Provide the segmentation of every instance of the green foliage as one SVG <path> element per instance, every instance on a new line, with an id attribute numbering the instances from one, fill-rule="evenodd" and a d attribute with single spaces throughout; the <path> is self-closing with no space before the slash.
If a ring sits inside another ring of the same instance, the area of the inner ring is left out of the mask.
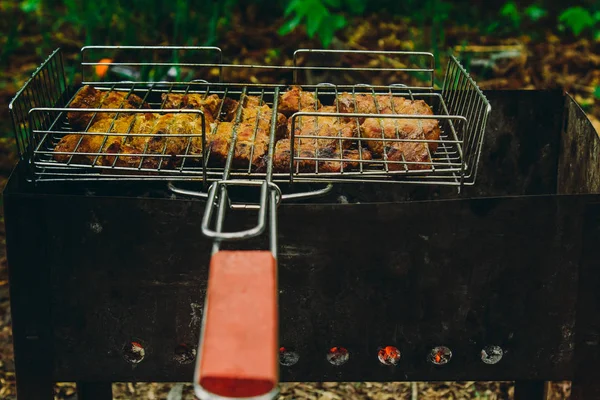
<path id="1" fill-rule="evenodd" d="M 260 7 L 255 13 L 261 19 L 274 21 L 283 16 L 283 22 L 278 31 L 280 35 L 286 35 L 302 27 L 308 37 L 318 39 L 323 47 L 330 46 L 336 34 L 347 26 L 352 17 L 374 13 L 402 16 L 420 28 L 420 33 L 410 38 L 418 48 L 427 49 L 437 53 L 446 46 L 445 34 L 451 24 L 476 26 L 483 34 L 508 35 L 528 34 L 534 38 L 547 30 L 560 30 L 578 37 L 584 35 L 600 40 L 600 4 L 594 6 L 592 1 L 581 1 L 568 7 L 551 0 L 530 0 L 524 5 L 520 0 L 488 0 L 475 3 L 467 0 L 273 0 L 217 0 L 208 2 L 201 0 L 105 0 L 98 2 L 75 0 L 24 0 L 11 2 L 18 15 L 15 19 L 8 16 L 3 30 L 5 34 L 0 51 L 3 60 L 21 45 L 20 34 L 23 27 L 39 24 L 43 44 L 35 49 L 45 55 L 56 43 L 57 34 L 78 40 L 83 38 L 83 44 L 153 44 L 166 43 L 182 45 L 219 45 L 219 32 L 225 32 L 235 10 L 250 4 Z"/>
<path id="2" fill-rule="evenodd" d="M 363 0 L 319 0 L 292 0 L 288 4 L 284 12 L 284 17 L 288 18 L 278 31 L 280 35 L 285 35 L 293 31 L 302 24 L 306 26 L 306 32 L 311 39 L 317 35 L 324 47 L 328 47 L 333 39 L 336 32 L 347 26 L 347 20 L 341 12 L 345 8 L 352 14 L 362 14 L 365 10 L 367 3 Z"/>
<path id="3" fill-rule="evenodd" d="M 548 11 L 539 4 L 532 4 L 524 9 L 520 9 L 517 3 L 511 0 L 504 4 L 500 11 L 500 16 L 502 17 L 502 21 L 497 21 L 494 25 L 494 30 L 498 30 L 502 24 L 502 22 L 508 23 L 513 32 L 519 32 L 523 29 L 523 25 L 535 23 L 541 20 L 548 15 Z"/>
<path id="4" fill-rule="evenodd" d="M 531 5 L 524 10 L 524 13 L 531 21 L 536 22 L 545 17 L 548 13 L 546 10 L 538 5 Z"/>
<path id="5" fill-rule="evenodd" d="M 522 17 L 517 5 L 514 1 L 508 1 L 502 8 L 499 14 L 509 20 L 512 24 L 514 28 L 519 28 L 521 24 L 521 19 Z"/>
<path id="6" fill-rule="evenodd" d="M 599 100 L 600 100 L 600 86 L 597 86 L 595 89 L 594 93 L 594 97 Z"/>
<path id="7" fill-rule="evenodd" d="M 563 24 L 566 28 L 570 29 L 575 36 L 579 36 L 583 31 L 592 27 L 598 20 L 594 21 L 594 17 L 598 18 L 598 12 L 593 17 L 590 11 L 582 7 L 576 6 L 578 7 L 571 7 L 565 10 L 560 14 L 559 18 L 559 22 Z"/>
<path id="8" fill-rule="evenodd" d="M 361 15 L 365 10 L 367 6 L 367 1 L 365 0 L 346 0 L 345 2 L 348 7 L 349 12 L 356 15 Z"/>
<path id="9" fill-rule="evenodd" d="M 23 12 L 30 13 L 38 11 L 40 9 L 41 1 L 42 0 L 25 0 L 21 2 L 20 7 Z"/>
<path id="10" fill-rule="evenodd" d="M 240 0 L 228 0 L 209 2 L 197 0 L 106 0 L 99 2 L 72 0 L 26 0 L 21 3 L 21 9 L 26 12 L 37 12 L 44 16 L 44 21 L 52 21 L 51 31 L 58 32 L 66 28 L 74 30 L 78 37 L 85 37 L 84 44 L 135 44 L 168 42 L 181 45 L 214 44 L 218 42 L 217 33 L 218 29 L 229 24 L 232 12 Z"/>

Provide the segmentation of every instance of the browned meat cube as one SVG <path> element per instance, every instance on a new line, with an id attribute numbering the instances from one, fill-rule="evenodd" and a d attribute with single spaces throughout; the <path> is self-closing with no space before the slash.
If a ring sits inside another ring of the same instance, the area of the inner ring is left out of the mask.
<path id="1" fill-rule="evenodd" d="M 292 86 L 290 89 L 280 95 L 278 107 L 278 111 L 282 113 L 287 117 L 300 110 L 317 110 L 321 105 L 314 92 L 304 92 L 300 86 Z"/>
<path id="2" fill-rule="evenodd" d="M 220 98 L 215 93 L 208 96 L 202 94 L 192 93 L 188 94 L 170 93 L 166 93 L 162 95 L 164 109 L 194 109 L 203 111 L 207 125 L 207 126 L 214 122 L 217 119 L 221 102 Z"/>
<path id="3" fill-rule="evenodd" d="M 341 112 L 348 113 L 389 114 L 428 115 L 433 115 L 431 108 L 422 100 L 411 101 L 402 97 L 387 95 L 359 94 L 342 93 L 337 99 L 337 104 Z M 440 133 L 439 122 L 434 119 L 421 119 L 424 136 L 426 140 L 438 141 L 440 137 Z M 438 143 L 434 142 L 428 142 L 429 148 L 434 153 L 437 149 Z M 359 118 L 359 123 L 362 124 L 366 118 Z"/>
<path id="4" fill-rule="evenodd" d="M 422 124 L 424 133 L 427 140 L 432 140 L 439 141 L 441 132 L 439 125 L 439 121 L 435 119 L 420 119 Z M 421 100 L 417 100 L 412 103 L 413 112 L 410 114 L 417 115 L 433 115 L 433 112 L 429 106 L 425 101 Z M 431 151 L 434 152 L 437 150 L 438 144 L 437 142 L 429 142 L 428 144 Z"/>
<path id="5" fill-rule="evenodd" d="M 91 153 L 93 154 L 73 155 L 72 162 L 79 164 L 91 164 L 98 157 L 97 166 L 103 163 L 103 157 L 98 153 L 104 153 L 109 147 L 123 142 L 126 137 L 122 136 L 110 135 L 110 133 L 126 133 L 131 127 L 134 120 L 134 115 L 127 115 L 113 121 L 112 119 L 102 119 L 93 124 L 87 132 L 102 133 L 104 134 L 94 135 L 87 134 L 83 135 L 77 134 L 70 134 L 63 137 L 55 147 L 54 151 L 59 152 Z M 66 162 L 71 158 L 71 154 L 54 154 L 54 160 L 62 163 Z"/>
<path id="6" fill-rule="evenodd" d="M 357 113 L 378 114 L 377 104 L 375 102 L 375 97 L 371 94 L 354 94 L 345 92 L 337 96 L 336 103 L 341 113 Z M 364 118 L 359 118 L 361 124 Z"/>
<path id="7" fill-rule="evenodd" d="M 210 138 L 210 156 L 211 164 L 224 165 L 233 141 L 234 129 L 236 136 L 234 152 L 232 162 L 234 168 L 245 168 L 257 169 L 263 166 L 264 158 L 268 151 L 268 145 L 269 139 L 268 132 L 254 124 L 244 123 L 237 124 L 226 122 L 222 122 L 217 125 L 217 129 Z"/>
<path id="8" fill-rule="evenodd" d="M 195 114 L 153 114 L 138 115 L 130 134 L 124 142 L 114 146 L 108 151 L 119 155 L 116 159 L 116 166 L 151 168 L 168 168 L 180 166 L 183 161 L 182 155 L 202 155 L 202 137 L 189 135 L 201 135 L 202 124 L 199 115 Z M 201 157 L 194 157 L 190 160 L 196 163 Z M 127 156 L 127 154 L 139 154 L 139 156 Z M 163 156 L 152 156 L 159 154 Z"/>
<path id="9" fill-rule="evenodd" d="M 385 158 L 389 161 L 398 161 L 417 162 L 414 164 L 406 164 L 407 169 L 427 169 L 431 167 L 425 163 L 431 162 L 426 142 L 397 142 L 378 140 L 366 140 L 366 144 L 373 153 Z M 391 119 L 367 118 L 361 126 L 361 133 L 364 138 L 373 139 L 405 139 L 424 140 L 425 138 L 421 121 L 417 119 Z M 389 170 L 395 171 L 404 169 L 404 164 L 400 163 L 390 163 L 388 166 Z"/>
<path id="10" fill-rule="evenodd" d="M 271 122 L 273 111 L 268 105 L 264 104 L 260 106 L 244 107 L 242 111 L 242 122 L 257 126 L 263 130 L 270 133 Z M 277 116 L 275 136 L 276 140 L 287 135 L 286 126 L 287 118 L 282 114 L 278 112 Z"/>
<path id="11" fill-rule="evenodd" d="M 112 91 L 104 91 L 98 90 L 89 85 L 85 85 L 78 91 L 69 105 L 69 108 L 83 108 L 126 109 L 149 108 L 149 105 L 136 95 L 128 92 Z M 96 122 L 102 119 L 114 119 L 115 113 L 99 112 L 95 114 L 90 112 L 68 112 L 67 116 L 72 127 L 77 131 L 84 131 L 92 121 Z"/>
<path id="12" fill-rule="evenodd" d="M 299 136 L 310 136 L 314 137 L 313 142 L 319 136 L 333 136 L 341 138 L 342 147 L 346 148 L 350 146 L 352 141 L 348 139 L 355 137 L 358 130 L 355 122 L 347 122 L 337 117 L 317 116 L 300 116 L 295 119 L 294 135 Z M 318 147 L 331 147 L 339 146 L 340 139 L 318 139 Z M 323 106 L 317 111 L 325 113 L 337 113 L 336 106 Z M 292 132 L 292 117 L 288 122 L 288 130 Z M 303 138 L 307 141 L 313 138 Z"/>
<path id="13" fill-rule="evenodd" d="M 359 168 L 360 160 L 372 160 L 372 155 L 367 149 L 343 149 L 340 155 L 339 148 L 325 147 L 319 148 L 312 143 L 296 143 L 294 147 L 295 158 L 294 163 L 294 172 L 315 172 L 317 168 L 317 158 L 318 160 L 318 172 L 323 173 L 333 173 L 340 172 L 343 164 L 344 171 L 354 170 Z M 289 172 L 290 168 L 291 156 L 290 139 L 283 139 L 277 142 L 273 158 L 273 170 L 276 172 Z M 310 158 L 305 160 L 299 160 L 295 157 Z M 340 161 L 327 160 L 329 159 L 335 159 Z"/>
<path id="14" fill-rule="evenodd" d="M 172 114 L 144 113 L 146 114 L 125 115 L 114 120 L 102 119 L 92 125 L 88 132 L 101 132 L 105 135 L 68 135 L 62 138 L 56 147 L 55 151 L 86 153 L 112 153 L 118 155 L 116 166 L 138 166 L 140 159 L 144 159 L 143 168 L 155 168 L 160 165 L 166 167 L 180 165 L 183 158 L 177 155 L 202 155 L 202 137 L 189 135 L 202 135 L 202 129 L 201 120 L 197 114 Z M 116 157 L 110 156 L 100 156 L 97 165 L 113 165 Z M 90 163 L 96 158 L 95 154 L 87 156 L 77 156 L 73 161 Z M 121 154 L 164 154 L 169 157 L 134 156 L 130 157 Z M 65 162 L 69 159 L 70 155 L 55 154 L 54 158 L 60 162 Z M 128 136 L 106 135 L 109 133 L 124 133 Z M 174 135 L 172 137 L 158 135 Z M 192 158 L 196 161 L 200 158 Z"/>
<path id="15" fill-rule="evenodd" d="M 158 117 L 152 128 L 151 133 L 156 136 L 150 136 L 144 148 L 139 145 L 135 146 L 140 148 L 140 153 L 149 154 L 163 154 L 171 157 L 145 157 L 144 166 L 150 168 L 174 166 L 180 166 L 184 157 L 176 157 L 186 155 L 202 155 L 202 121 L 198 114 L 193 114 L 184 113 L 180 114 L 165 114 Z M 207 130 L 205 134 L 207 138 L 210 132 Z M 194 157 L 193 160 L 198 161 L 200 157 Z"/>

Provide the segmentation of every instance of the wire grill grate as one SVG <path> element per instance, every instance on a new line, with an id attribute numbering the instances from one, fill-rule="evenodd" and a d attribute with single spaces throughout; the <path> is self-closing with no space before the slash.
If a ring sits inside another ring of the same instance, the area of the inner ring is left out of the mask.
<path id="1" fill-rule="evenodd" d="M 242 104 L 249 98 L 258 98 L 258 105 L 267 105 L 272 110 L 280 93 L 286 92 L 287 85 L 267 84 L 211 83 L 198 79 L 188 82 L 85 82 L 107 96 L 120 92 L 122 101 L 107 108 L 82 109 L 68 108 L 77 91 L 67 89 L 60 52 L 54 51 L 10 104 L 21 157 L 31 163 L 32 179 L 40 181 L 75 180 L 201 180 L 207 182 L 229 179 L 265 179 L 269 170 L 274 182 L 308 181 L 315 182 L 361 182 L 366 181 L 458 185 L 466 185 L 475 183 L 478 160 L 490 106 L 486 98 L 456 59 L 452 57 L 448 64 L 442 90 L 437 92 L 429 85 L 419 87 L 402 85 L 332 84 L 302 85 L 302 90 L 313 94 L 315 101 L 307 109 L 300 101 L 288 124 L 289 155 L 286 168 L 273 161 L 278 155 L 278 138 L 270 131 L 268 145 L 256 141 L 260 135 L 259 120 L 267 120 L 270 127 L 277 124 L 278 112 L 267 115 L 257 107 L 252 133 L 240 132 L 244 126 L 243 114 L 249 111 Z M 184 132 L 153 131 L 149 128 L 133 133 L 134 121 L 143 115 L 178 117 L 196 121 Z M 198 96 L 201 100 L 215 95 L 221 99 L 214 124 L 201 108 L 168 108 L 165 99 L 178 94 Z M 440 137 L 431 140 L 403 135 L 398 129 L 399 124 L 420 126 L 432 120 L 437 125 Z M 400 97 L 416 102 L 423 100 L 432 107 L 433 113 L 404 113 L 393 106 Z M 427 151 L 426 158 L 417 160 L 389 156 L 391 149 L 419 146 Z M 227 151 L 215 152 L 214 138 L 221 124 L 230 123 Z M 322 127 L 332 120 L 352 126 L 353 136 L 342 136 L 342 130 L 324 135 Z M 67 114 L 94 114 L 85 129 L 76 130 L 67 118 Z M 124 145 L 133 136 L 146 142 L 146 146 L 114 149 L 105 148 L 114 138 Z M 223 62 L 219 51 L 219 63 L 199 64 L 181 63 L 182 67 L 219 67 L 219 80 L 230 65 Z M 378 121 L 381 137 L 366 135 L 361 121 Z M 225 120 L 225 98 L 239 102 L 231 120 Z M 358 99 L 371 98 L 375 106 L 371 113 L 361 112 Z M 69 135 L 78 142 L 66 151 L 57 151 L 57 145 Z M 353 110 L 340 110 L 338 98 L 345 95 L 352 99 Z M 433 73 L 433 60 L 425 53 L 414 53 L 426 58 L 422 72 Z M 109 120 L 104 131 L 91 129 L 95 119 Z M 295 65 L 289 67 L 295 75 L 309 71 L 309 67 Z M 142 100 L 136 107 L 123 107 L 132 95 Z M 332 142 L 332 151 L 321 152 L 320 142 Z M 236 154 L 247 147 L 249 156 L 242 163 Z M 368 151 L 379 145 L 386 149 L 372 157 Z M 143 67 L 160 63 L 127 63 L 122 66 Z M 81 144 L 91 140 L 99 145 L 91 151 Z M 115 128 L 125 119 L 132 119 L 126 130 Z M 170 142 L 182 143 L 176 153 L 168 149 Z M 332 107 L 326 112 L 316 107 L 319 101 Z M 100 63 L 84 60 L 82 70 Z M 395 128 L 395 135 L 384 134 L 391 123 Z M 149 149 L 148 142 L 157 142 L 160 151 Z M 310 143 L 314 143 L 312 152 L 301 151 Z M 380 103 L 384 100 L 392 105 L 386 109 Z M 411 72 L 416 68 L 397 68 Z M 343 72 L 352 68 L 340 67 Z"/>

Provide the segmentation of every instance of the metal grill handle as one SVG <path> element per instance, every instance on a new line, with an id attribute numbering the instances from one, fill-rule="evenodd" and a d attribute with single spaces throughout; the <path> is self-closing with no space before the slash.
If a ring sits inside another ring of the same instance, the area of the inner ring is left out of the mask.
<path id="1" fill-rule="evenodd" d="M 222 180 L 213 183 L 209 189 L 207 204 L 202 221 L 202 231 L 205 236 L 219 240 L 242 240 L 258 236 L 264 232 L 266 224 L 267 196 L 269 185 L 267 181 L 237 180 Z M 217 193 L 220 199 L 223 196 L 227 196 L 227 192 L 226 187 L 234 185 L 241 186 L 253 186 L 261 188 L 259 202 L 257 226 L 243 231 L 233 232 L 221 232 L 220 229 L 214 230 L 210 228 L 211 222 L 216 208 L 218 208 L 218 213 L 217 220 L 224 218 L 225 210 L 217 206 Z"/>

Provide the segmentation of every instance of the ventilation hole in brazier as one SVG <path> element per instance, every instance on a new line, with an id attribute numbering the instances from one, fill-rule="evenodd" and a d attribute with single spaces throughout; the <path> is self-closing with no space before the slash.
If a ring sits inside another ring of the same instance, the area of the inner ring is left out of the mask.
<path id="1" fill-rule="evenodd" d="M 447 364 L 451 360 L 452 356 L 452 352 L 448 347 L 444 346 L 439 346 L 432 349 L 428 357 L 428 360 L 435 365 L 442 365 Z"/>
<path id="2" fill-rule="evenodd" d="M 482 361 L 486 364 L 492 365 L 498 363 L 502 359 L 503 355 L 503 351 L 501 347 L 493 345 L 491 345 L 483 348 L 481 352 L 481 357 Z"/>
<path id="3" fill-rule="evenodd" d="M 299 360 L 299 354 L 295 351 L 293 349 L 284 347 L 280 347 L 279 352 L 279 361 L 281 365 L 286 366 L 292 366 L 296 364 Z"/>
<path id="4" fill-rule="evenodd" d="M 134 341 L 132 341 L 125 344 L 123 348 L 123 356 L 126 361 L 130 363 L 135 364 L 140 363 L 144 359 L 145 355 L 145 351 L 141 343 Z"/>
<path id="5" fill-rule="evenodd" d="M 192 363 L 195 359 L 196 355 L 196 349 L 192 347 L 182 343 L 177 346 L 174 350 L 174 354 L 173 357 L 176 362 L 182 365 L 188 364 Z"/>
<path id="6" fill-rule="evenodd" d="M 327 354 L 327 359 L 329 363 L 335 366 L 339 366 L 345 364 L 349 359 L 349 353 L 347 349 L 343 347 L 332 347 Z"/>
<path id="7" fill-rule="evenodd" d="M 394 346 L 387 346 L 379 349 L 378 354 L 378 358 L 380 362 L 384 365 L 393 366 L 397 365 L 401 358 L 401 354 L 399 350 Z"/>

